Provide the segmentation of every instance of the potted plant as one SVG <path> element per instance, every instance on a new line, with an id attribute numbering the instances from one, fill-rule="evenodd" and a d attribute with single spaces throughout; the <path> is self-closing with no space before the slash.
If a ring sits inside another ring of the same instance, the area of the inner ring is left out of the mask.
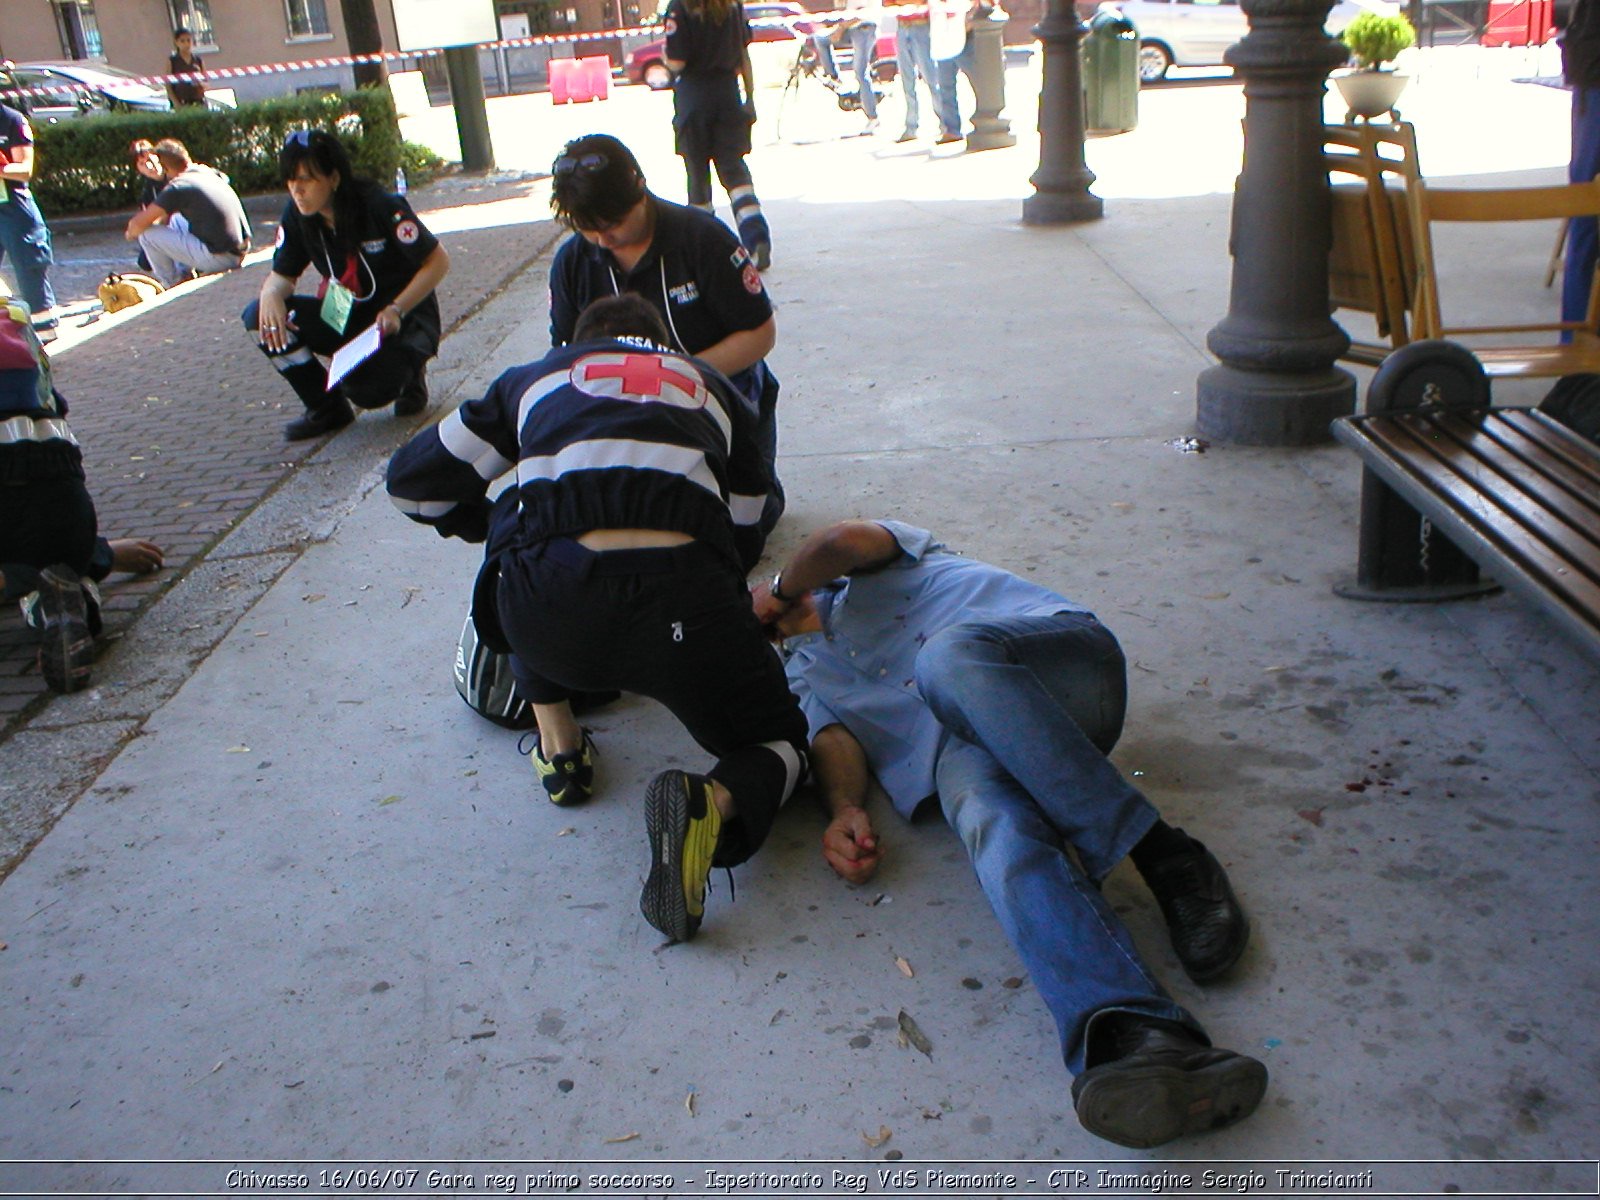
<path id="1" fill-rule="evenodd" d="M 1360 117 L 1370 120 L 1387 112 L 1398 118 L 1394 105 L 1408 78 L 1384 69 L 1401 51 L 1415 44 L 1415 29 L 1404 15 L 1386 15 L 1366 10 L 1355 17 L 1340 35 L 1356 64 L 1355 70 L 1334 78 L 1348 109 L 1347 121 Z"/>

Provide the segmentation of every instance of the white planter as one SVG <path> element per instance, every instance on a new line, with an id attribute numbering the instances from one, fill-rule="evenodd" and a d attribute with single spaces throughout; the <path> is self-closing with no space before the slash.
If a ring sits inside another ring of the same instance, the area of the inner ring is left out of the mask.
<path id="1" fill-rule="evenodd" d="M 1370 120 L 1388 113 L 1398 120 L 1395 103 L 1408 82 L 1408 76 L 1397 74 L 1391 71 L 1370 70 L 1353 72 L 1333 77 L 1347 108 L 1347 120 L 1362 118 Z"/>

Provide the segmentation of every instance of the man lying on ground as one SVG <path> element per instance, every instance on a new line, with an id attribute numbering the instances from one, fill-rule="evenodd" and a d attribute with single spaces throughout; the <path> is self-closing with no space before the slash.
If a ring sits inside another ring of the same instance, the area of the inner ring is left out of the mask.
<path id="1" fill-rule="evenodd" d="M 850 521 L 814 534 L 752 601 L 758 618 L 788 640 L 788 672 L 812 731 L 812 767 L 831 816 L 823 841 L 824 857 L 841 877 L 858 884 L 872 876 L 883 854 L 865 804 L 873 775 L 905 818 L 936 791 L 947 819 L 965 843 L 982 888 L 1056 1021 L 1078 1118 L 1095 1135 L 1126 1146 L 1147 1147 L 1235 1122 L 1254 1112 L 1264 1093 L 1268 1073 L 1258 1061 L 1211 1045 L 1196 1019 L 1167 995 L 1097 885 L 1128 854 L 1160 905 L 1179 959 L 1192 980 L 1208 983 L 1231 968 L 1245 949 L 1249 926 L 1220 863 L 1202 844 L 1169 825 L 1106 758 L 1121 732 L 1126 700 L 1125 662 L 1115 638 L 1081 605 L 999 568 L 948 552 L 928 531 L 893 521 Z"/>

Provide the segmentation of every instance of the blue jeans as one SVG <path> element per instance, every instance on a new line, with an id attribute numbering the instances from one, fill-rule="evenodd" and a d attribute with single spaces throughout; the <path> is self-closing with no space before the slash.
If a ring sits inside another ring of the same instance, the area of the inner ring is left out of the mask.
<path id="1" fill-rule="evenodd" d="M 53 262 L 52 245 L 50 232 L 30 192 L 19 193 L 13 190 L 5 203 L 0 203 L 0 263 L 9 255 L 16 275 L 17 289 L 34 314 L 49 312 L 55 305 L 55 296 L 46 273 Z M 52 318 L 48 323 L 53 326 L 57 322 Z"/>
<path id="2" fill-rule="evenodd" d="M 939 112 L 942 131 L 960 134 L 958 72 L 966 74 L 969 80 L 973 79 L 975 60 L 973 47 L 970 39 L 965 48 L 956 57 L 935 60 L 934 66 L 936 103 L 941 106 Z"/>
<path id="3" fill-rule="evenodd" d="M 901 21 L 897 27 L 897 66 L 906 108 L 905 131 L 915 134 L 920 124 L 920 103 L 916 84 L 919 74 L 933 99 L 935 113 L 942 134 L 959 134 L 959 121 L 953 94 L 947 98 L 942 94 L 931 53 L 930 30 L 927 21 Z"/>
<path id="4" fill-rule="evenodd" d="M 1126 700 L 1125 662 L 1115 638 L 1088 613 L 1064 613 L 964 623 L 946 628 L 929 640 L 916 659 L 916 683 L 925 701 L 951 736 L 935 769 L 944 814 L 966 846 L 978 879 L 997 917 L 1057 1023 L 1064 1063 L 1074 1075 L 1084 1070 L 1092 1022 L 1103 1013 L 1130 1012 L 1176 1021 L 1206 1038 L 1195 1019 L 1171 999 L 1141 959 L 1128 931 L 1096 886 L 1152 826 L 1159 814 L 1105 757 L 1120 735 Z"/>
<path id="5" fill-rule="evenodd" d="M 1573 218 L 1569 223 L 1564 266 L 1561 316 L 1564 321 L 1580 321 L 1587 314 L 1592 280 L 1600 245 L 1600 232 L 1595 216 Z M 1573 87 L 1572 92 L 1571 136 L 1572 142 L 1569 178 L 1572 182 L 1587 182 L 1600 176 L 1600 87 Z M 1570 335 L 1563 335 L 1563 341 L 1570 341 Z"/>
<path id="6" fill-rule="evenodd" d="M 877 37 L 877 25 L 873 23 L 854 26 L 849 31 L 853 69 L 858 81 L 858 95 L 862 110 L 869 120 L 877 117 L 877 101 L 871 72 Z M 827 35 L 814 35 L 812 42 L 825 73 L 833 80 L 841 81 L 832 51 L 831 43 Z"/>

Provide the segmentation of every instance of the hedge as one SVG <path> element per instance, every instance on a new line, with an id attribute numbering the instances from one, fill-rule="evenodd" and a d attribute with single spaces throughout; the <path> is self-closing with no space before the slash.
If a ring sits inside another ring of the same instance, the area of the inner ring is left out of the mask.
<path id="1" fill-rule="evenodd" d="M 282 191 L 277 171 L 277 155 L 289 131 L 316 126 L 338 132 L 358 173 L 388 184 L 403 165 L 411 182 L 424 183 L 439 171 L 443 161 L 426 148 L 402 141 L 392 97 L 387 88 L 365 88 L 352 92 L 302 95 L 241 103 L 234 109 L 182 108 L 154 113 L 97 115 L 35 128 L 37 165 L 32 188 L 45 215 L 115 211 L 136 207 L 144 180 L 134 170 L 127 150 L 132 140 L 143 137 L 153 142 L 170 137 L 182 141 L 195 161 L 206 163 L 229 175 L 234 189 L 242 194 Z"/>

